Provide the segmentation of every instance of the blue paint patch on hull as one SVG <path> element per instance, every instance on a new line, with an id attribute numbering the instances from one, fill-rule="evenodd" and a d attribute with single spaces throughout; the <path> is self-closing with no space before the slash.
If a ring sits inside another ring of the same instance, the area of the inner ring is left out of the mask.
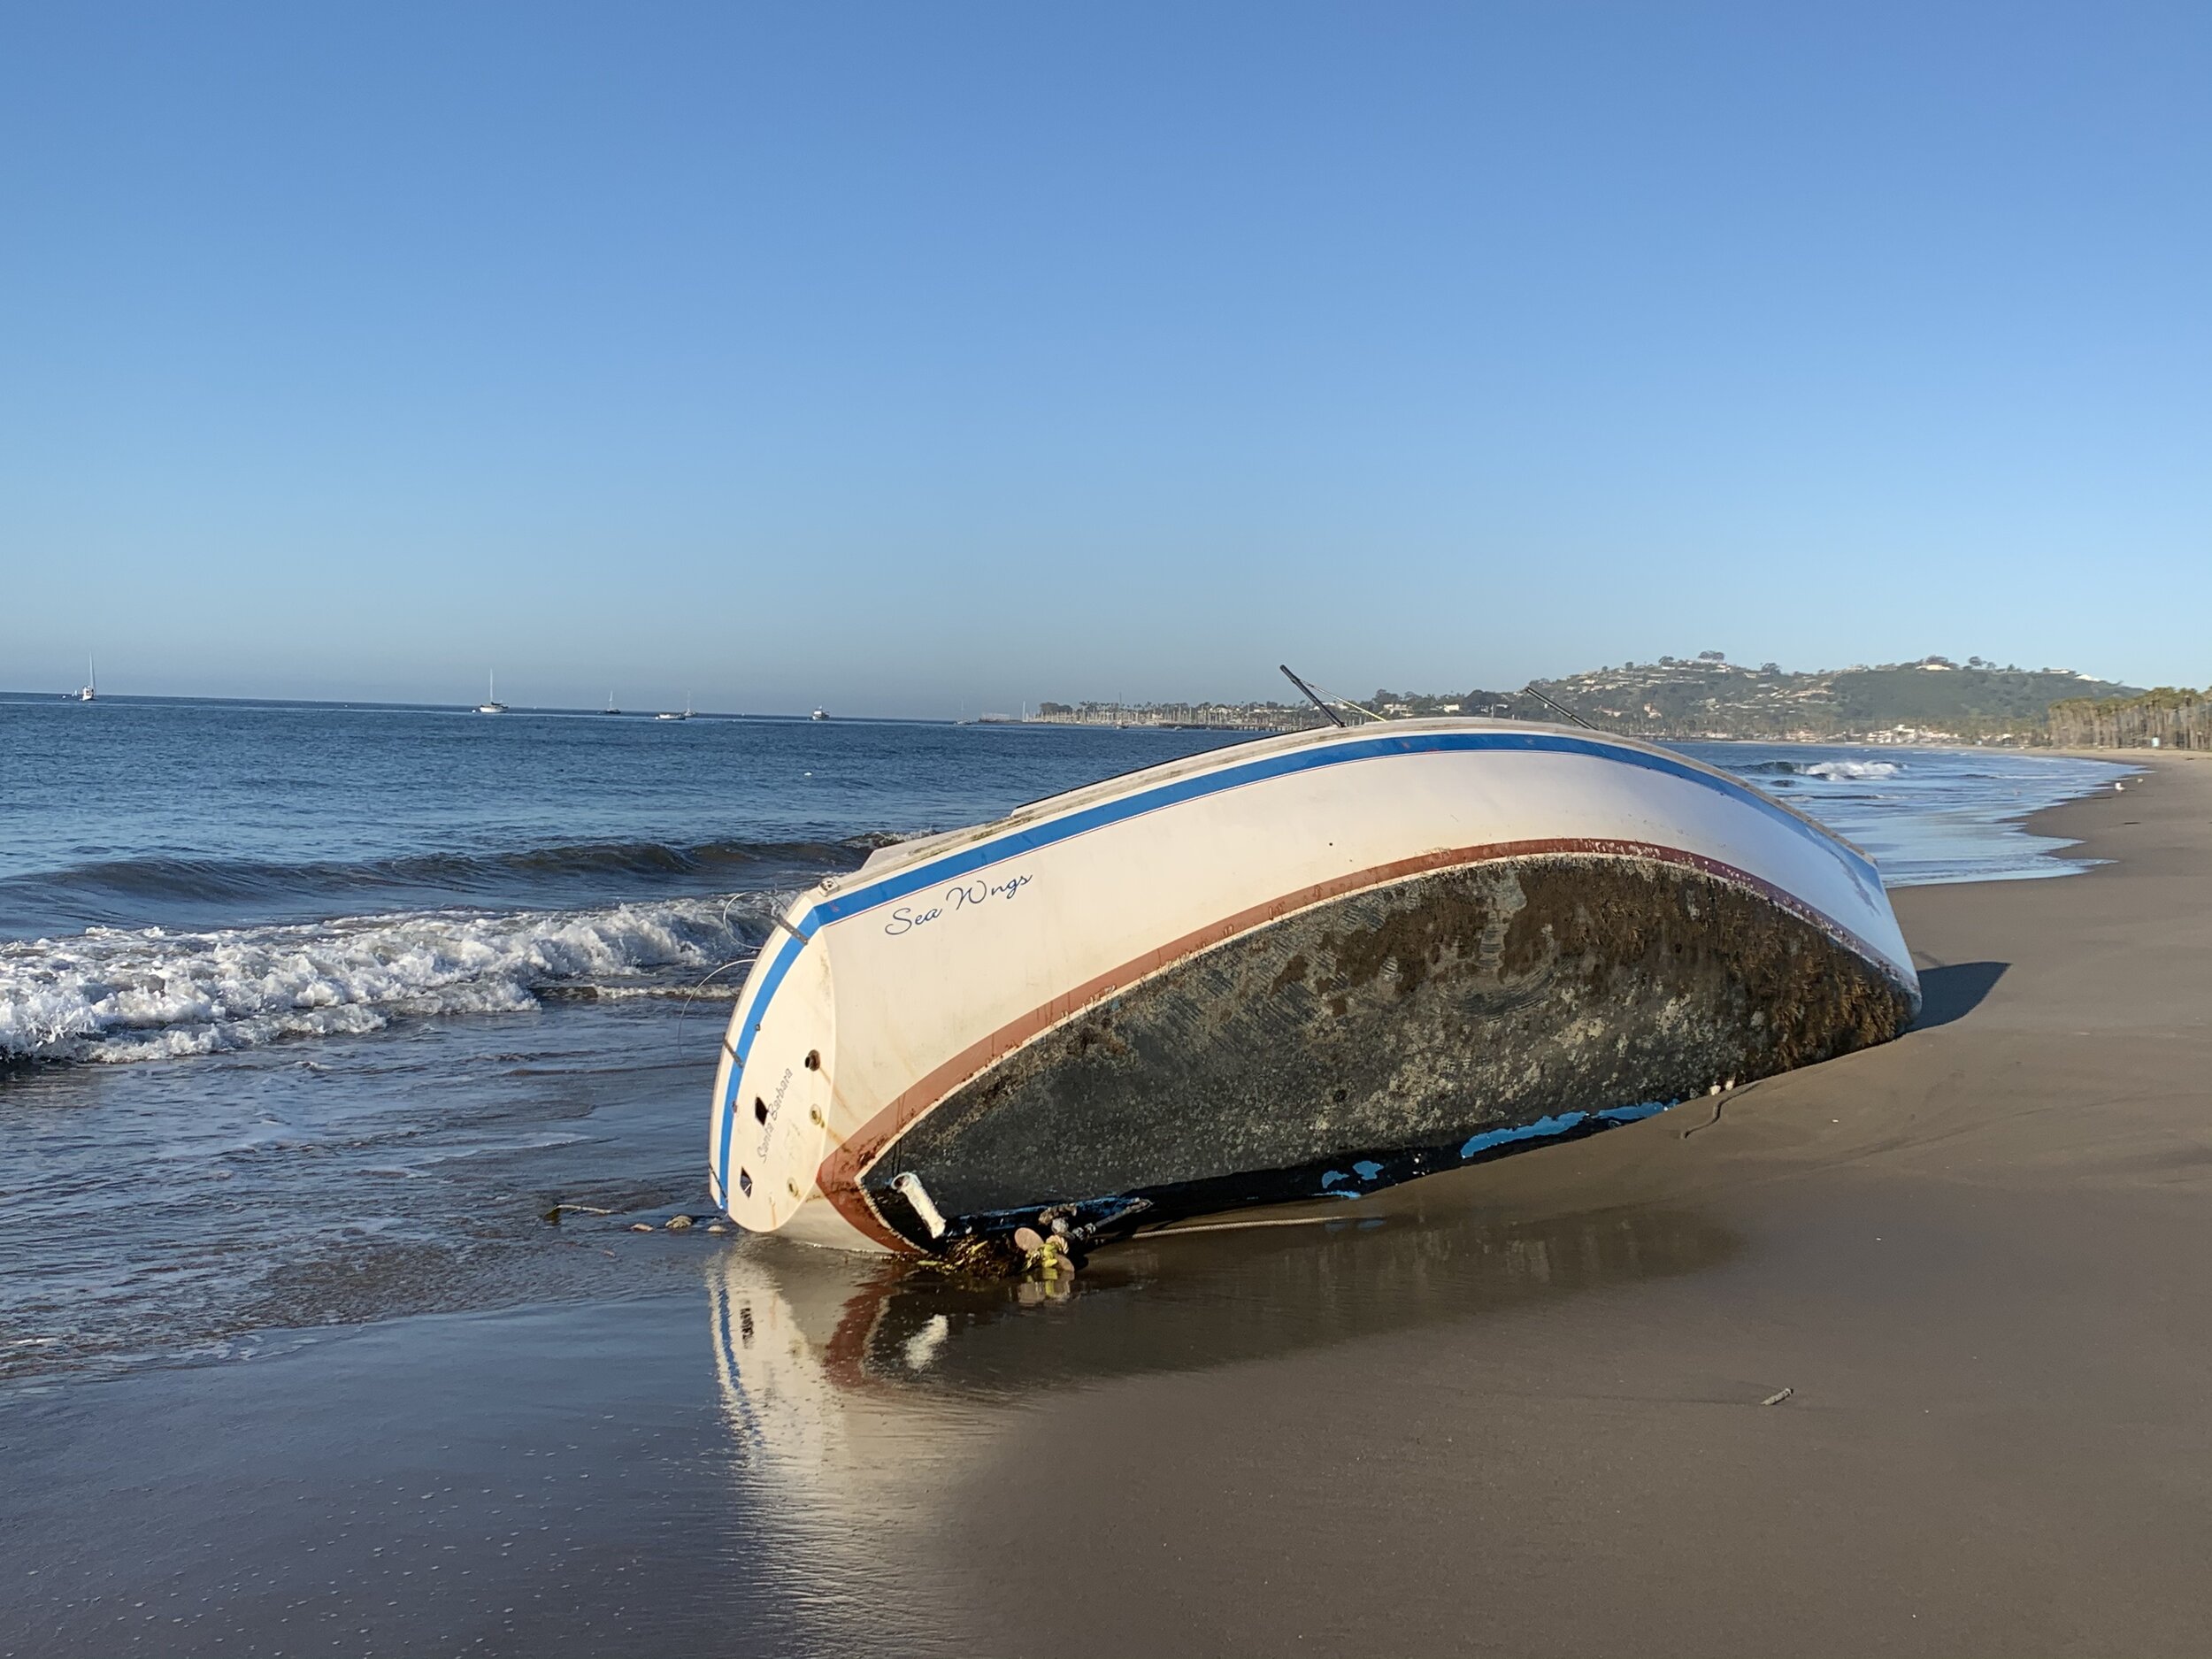
<path id="1" fill-rule="evenodd" d="M 1544 1117 L 1529 1125 L 1478 1133 L 1461 1146 L 1459 1156 L 1463 1160 L 1473 1159 L 1482 1153 L 1517 1142 L 1553 1138 L 1567 1134 L 1585 1125 L 1623 1124 L 1636 1121 L 1663 1112 L 1677 1102 L 1647 1102 L 1607 1109 L 1593 1113 L 1573 1111 Z"/>
<path id="2" fill-rule="evenodd" d="M 1532 1124 L 1479 1133 L 1468 1140 L 1460 1148 L 1461 1159 L 1471 1159 L 1483 1152 L 1515 1142 L 1552 1137 L 1568 1133 L 1585 1122 L 1589 1115 L 1579 1110 L 1540 1118 Z"/>

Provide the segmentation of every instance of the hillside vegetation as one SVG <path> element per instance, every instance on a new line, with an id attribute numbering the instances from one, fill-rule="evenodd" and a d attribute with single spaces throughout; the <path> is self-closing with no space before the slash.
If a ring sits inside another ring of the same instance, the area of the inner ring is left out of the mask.
<path id="1" fill-rule="evenodd" d="M 1939 741 L 1954 740 L 2023 743 L 2044 741 L 2048 709 L 2061 700 L 2100 700 L 2136 695 L 2135 689 L 2061 668 L 2026 670 L 1970 659 L 1963 665 L 1942 659 L 1791 673 L 1770 663 L 1755 668 L 1728 662 L 1721 653 L 1707 652 L 1695 658 L 1629 664 L 1533 683 L 1532 687 L 1599 727 L 1650 737 L 1714 737 L 1808 741 Z M 1542 715 L 1541 704 L 1528 695 L 1483 691 L 1432 695 L 1378 691 L 1378 707 L 1392 714 L 1439 713 L 1455 703 L 1467 711 Z"/>

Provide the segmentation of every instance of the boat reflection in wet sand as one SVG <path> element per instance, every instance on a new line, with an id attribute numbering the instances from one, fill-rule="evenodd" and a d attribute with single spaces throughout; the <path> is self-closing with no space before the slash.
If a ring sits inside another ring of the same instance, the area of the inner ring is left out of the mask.
<path id="1" fill-rule="evenodd" d="M 1685 1099 L 1892 1039 L 1917 1012 L 1919 985 L 1873 863 L 1857 849 L 1733 776 L 1650 744 L 1546 724 L 1449 718 L 1300 733 L 1186 758 L 1031 804 L 997 823 L 895 845 L 795 899 L 769 940 L 732 1015 L 713 1095 L 709 1160 L 716 1200 L 745 1227 L 850 1249 L 1022 1257 L 1056 1233 L 1073 1248 L 1201 1212 L 1313 1197 L 1354 1197 L 1413 1178 L 1644 1117 Z"/>
<path id="2" fill-rule="evenodd" d="M 760 1514 L 806 1542 L 809 1571 L 865 1567 L 871 1584 L 928 1573 L 944 1540 L 949 1487 L 1026 1418 L 1036 1397 L 1113 1379 L 1265 1360 L 1443 1322 L 1503 1317 L 1614 1286 L 1695 1274 L 1733 1259 L 1743 1242 L 1732 1230 L 1694 1214 L 1642 1208 L 1496 1221 L 1443 1178 L 1434 1203 L 1410 1202 L 1431 1184 L 1408 1187 L 1355 1208 L 1333 1205 L 1328 1214 L 1189 1223 L 1125 1243 L 1080 1276 L 993 1281 L 910 1271 L 905 1263 L 751 1239 L 711 1252 L 706 1261 L 712 1356 L 723 1409 Z"/>
<path id="3" fill-rule="evenodd" d="M 909 1271 L 905 1263 L 757 1240 L 739 1241 L 708 1258 L 713 1346 L 724 1387 L 753 1420 L 789 1416 L 782 1443 L 827 1431 L 836 1401 L 923 1393 L 1006 1399 L 1102 1379 L 1256 1361 L 1446 1320 L 1465 1320 L 1618 1285 L 1690 1275 L 1733 1258 L 1742 1240 L 1720 1223 L 1691 1213 L 1641 1207 L 1501 1220 L 1453 1191 L 1432 1203 L 1409 1202 L 1412 1188 L 1366 1205 L 1187 1222 L 1145 1234 L 1079 1276 L 991 1281 Z M 1019 1315 L 1048 1302 L 1058 1316 L 1041 1325 Z"/>

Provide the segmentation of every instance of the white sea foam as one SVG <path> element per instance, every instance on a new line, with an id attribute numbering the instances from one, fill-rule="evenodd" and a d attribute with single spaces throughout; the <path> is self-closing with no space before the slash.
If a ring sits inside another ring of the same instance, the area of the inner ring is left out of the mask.
<path id="1" fill-rule="evenodd" d="M 1900 775 L 1905 770 L 1901 764 L 1886 761 L 1824 761 L 1803 765 L 1798 769 L 1803 775 L 1835 780 L 1867 780 L 1886 779 Z"/>
<path id="2" fill-rule="evenodd" d="M 649 902 L 568 912 L 434 911 L 194 933 L 96 928 L 64 938 L 0 944 L 0 1054 L 49 1059 L 121 1062 L 225 1051 L 288 1038 L 367 1033 L 406 1014 L 503 1013 L 535 1008 L 539 991 L 636 980 L 679 970 L 709 968 L 746 952 L 736 924 L 760 910 L 760 899 Z"/>

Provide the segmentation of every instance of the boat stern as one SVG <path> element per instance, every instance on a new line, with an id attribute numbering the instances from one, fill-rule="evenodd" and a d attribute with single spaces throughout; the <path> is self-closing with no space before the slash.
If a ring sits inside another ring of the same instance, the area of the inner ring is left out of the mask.
<path id="1" fill-rule="evenodd" d="M 818 1172 L 830 1148 L 834 1117 L 835 1013 L 827 942 L 799 933 L 808 901 L 802 897 L 777 926 L 733 1010 L 721 1045 L 710 1116 L 709 1156 L 710 1194 L 730 1219 L 754 1232 L 780 1232 L 848 1248 L 877 1249 L 882 1246 L 859 1233 L 821 1198 Z"/>

